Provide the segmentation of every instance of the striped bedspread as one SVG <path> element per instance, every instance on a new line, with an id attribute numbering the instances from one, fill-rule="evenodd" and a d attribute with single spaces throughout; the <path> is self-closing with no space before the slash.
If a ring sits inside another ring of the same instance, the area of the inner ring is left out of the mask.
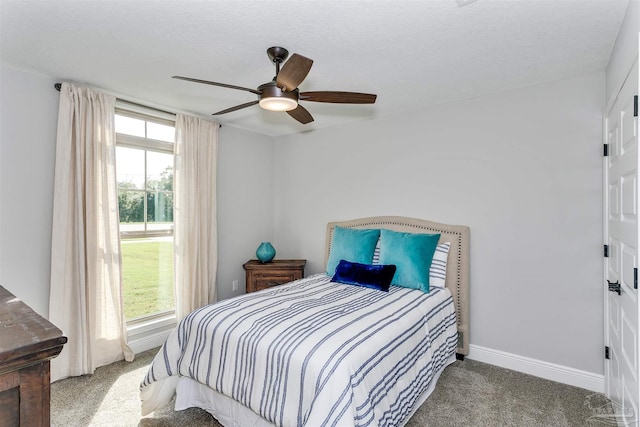
<path id="1" fill-rule="evenodd" d="M 365 288 L 334 283 L 325 275 L 317 275 L 271 289 L 248 294 L 198 309 L 186 317 L 171 334 L 155 358 L 141 385 L 143 415 L 165 405 L 173 394 L 178 376 L 187 376 L 240 402 L 277 426 L 396 426 L 405 423 L 419 395 L 427 388 L 455 351 L 457 344 L 455 311 L 451 295 L 447 289 L 434 289 L 429 293 L 392 286 L 389 293 Z"/>

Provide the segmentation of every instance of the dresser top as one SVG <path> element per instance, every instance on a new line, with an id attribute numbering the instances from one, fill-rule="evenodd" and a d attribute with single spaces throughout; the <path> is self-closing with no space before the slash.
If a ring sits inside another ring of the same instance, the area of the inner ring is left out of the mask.
<path id="1" fill-rule="evenodd" d="M 67 339 L 58 328 L 34 311 L 2 286 L 0 286 L 0 364 L 31 354 L 58 347 L 62 348 Z"/>

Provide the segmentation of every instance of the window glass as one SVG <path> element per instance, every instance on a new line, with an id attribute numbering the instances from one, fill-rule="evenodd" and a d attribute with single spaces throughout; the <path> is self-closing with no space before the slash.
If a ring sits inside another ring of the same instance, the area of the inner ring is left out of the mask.
<path id="1" fill-rule="evenodd" d="M 125 318 L 130 320 L 143 318 L 158 313 L 170 311 L 175 309 L 173 285 L 173 236 L 162 237 L 123 239 L 121 245 L 123 277 L 123 294 Z"/>
<path id="2" fill-rule="evenodd" d="M 155 123 L 151 121 L 117 115 L 116 172 L 117 176 L 120 223 L 124 310 L 127 321 L 134 320 L 138 321 L 159 314 L 175 310 L 173 283 L 173 152 L 167 151 L 166 144 L 157 141 L 173 142 L 174 134 L 174 127 Z M 117 140 L 119 134 L 139 136 L 140 140 L 133 139 L 121 136 L 122 141 Z"/>
<path id="3" fill-rule="evenodd" d="M 157 123 L 149 122 L 147 124 L 147 137 L 153 139 L 173 143 L 175 138 L 175 128 L 172 126 L 165 125 Z"/>
<path id="4" fill-rule="evenodd" d="M 144 231 L 144 191 L 134 190 L 128 190 L 118 189 L 118 199 L 120 223 L 135 225 L 134 228 L 129 227 L 128 231 L 138 230 L 139 231 Z M 121 227 L 121 232 L 124 231 Z"/>
<path id="5" fill-rule="evenodd" d="M 173 192 L 149 191 L 147 194 L 147 226 L 149 230 L 168 230 L 173 229 Z"/>
<path id="6" fill-rule="evenodd" d="M 140 137 L 145 137 L 145 121 L 140 119 L 134 118 L 129 117 L 116 114 L 115 117 L 115 132 Z M 172 140 L 168 142 L 173 142 L 173 138 Z"/>
<path id="7" fill-rule="evenodd" d="M 144 150 L 130 148 L 118 146 L 116 148 L 116 172 L 119 188 L 127 188 L 144 189 L 145 177 L 145 154 Z"/>
<path id="8" fill-rule="evenodd" d="M 149 151 L 147 153 L 147 170 L 148 188 L 167 191 L 173 191 L 173 155 L 171 154 Z"/>

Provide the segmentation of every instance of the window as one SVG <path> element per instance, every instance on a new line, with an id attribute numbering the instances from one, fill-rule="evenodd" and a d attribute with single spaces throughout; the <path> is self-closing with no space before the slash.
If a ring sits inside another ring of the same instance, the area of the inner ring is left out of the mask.
<path id="1" fill-rule="evenodd" d="M 173 268 L 173 148 L 175 125 L 170 121 L 126 111 L 117 110 L 115 118 L 116 142 L 116 173 L 117 177 L 123 277 L 123 293 L 125 317 L 127 321 L 138 321 L 173 312 L 175 307 L 174 299 Z"/>

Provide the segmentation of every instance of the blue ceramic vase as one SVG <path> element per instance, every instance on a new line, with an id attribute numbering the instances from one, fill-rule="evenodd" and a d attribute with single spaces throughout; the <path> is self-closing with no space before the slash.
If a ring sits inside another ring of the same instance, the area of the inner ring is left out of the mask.
<path id="1" fill-rule="evenodd" d="M 274 258 L 276 253 L 275 249 L 270 242 L 262 242 L 259 246 L 256 251 L 256 255 L 258 259 L 261 263 L 265 263 L 269 262 Z"/>

